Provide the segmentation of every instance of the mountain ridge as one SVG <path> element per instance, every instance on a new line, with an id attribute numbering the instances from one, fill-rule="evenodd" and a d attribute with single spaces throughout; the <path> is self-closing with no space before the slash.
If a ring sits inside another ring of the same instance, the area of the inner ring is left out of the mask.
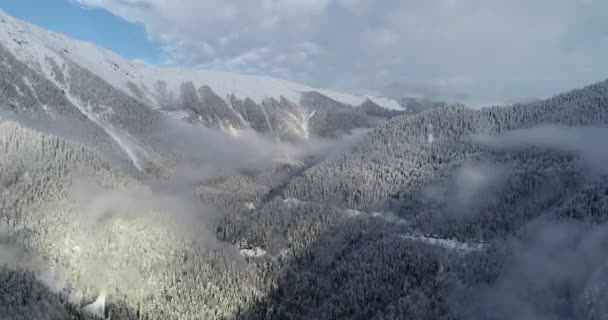
<path id="1" fill-rule="evenodd" d="M 336 138 L 360 128 L 371 128 L 391 117 L 409 112 L 394 99 L 359 96 L 318 89 L 275 78 L 236 74 L 227 72 L 154 67 L 136 65 L 105 49 L 83 41 L 73 40 L 64 35 L 48 31 L 9 16 L 0 11 L 0 50 L 2 62 L 0 69 L 5 75 L 0 97 L 12 112 L 33 112 L 50 117 L 65 116 L 88 119 L 107 133 L 136 164 L 134 152 L 125 147 L 125 141 L 143 141 L 142 130 L 154 123 L 159 118 L 169 115 L 189 123 L 221 130 L 233 134 L 247 129 L 279 140 L 298 141 L 314 138 Z M 143 150 L 134 142 L 133 148 Z"/>
<path id="2" fill-rule="evenodd" d="M 605 141 L 608 136 L 608 80 L 528 104 L 474 109 L 431 101 L 401 99 L 408 112 L 387 109 L 368 99 L 358 108 L 315 91 L 302 92 L 297 103 L 283 96 L 255 99 L 233 96 L 229 80 L 225 92 L 187 78 L 158 83 L 157 97 L 135 82 L 123 92 L 99 75 L 126 71 L 111 59 L 99 63 L 101 71 L 90 70 L 71 60 L 60 45 L 51 50 L 24 27 L 0 27 L 0 319 L 221 319 L 225 320 L 312 319 L 385 320 L 408 319 L 435 320 L 608 319 L 608 174 Z M 160 98 L 156 106 L 148 97 Z"/>
<path id="3" fill-rule="evenodd" d="M 13 53 L 20 52 L 18 46 L 29 45 L 35 46 L 42 54 L 51 54 L 44 47 L 56 51 L 53 55 L 63 54 L 74 62 L 94 73 L 116 88 L 137 98 L 143 98 L 134 92 L 139 90 L 145 94 L 144 102 L 158 104 L 152 92 L 158 81 L 167 81 L 171 90 L 177 90 L 182 83 L 190 81 L 194 82 L 197 86 L 208 85 L 223 98 L 233 95 L 243 100 L 249 98 L 260 104 L 264 99 L 271 98 L 279 99 L 283 97 L 299 104 L 299 94 L 303 92 L 315 91 L 325 95 L 337 101 L 357 107 L 364 103 L 368 99 L 385 108 L 396 110 L 405 110 L 395 99 L 367 96 L 360 96 L 329 90 L 316 88 L 282 79 L 264 76 L 232 73 L 223 71 L 137 65 L 126 60 L 113 52 L 85 41 L 71 39 L 65 35 L 45 30 L 34 25 L 9 16 L 0 9 L 0 21 L 3 26 L 2 40 L 5 45 L 12 41 L 18 45 L 10 47 Z M 38 58 L 36 62 L 40 63 L 44 57 L 40 57 L 36 54 L 27 58 Z M 135 85 L 137 89 L 132 87 L 129 82 Z"/>

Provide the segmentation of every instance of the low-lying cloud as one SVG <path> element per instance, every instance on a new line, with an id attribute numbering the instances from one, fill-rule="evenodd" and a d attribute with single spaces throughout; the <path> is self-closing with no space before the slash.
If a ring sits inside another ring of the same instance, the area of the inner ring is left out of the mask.
<path id="1" fill-rule="evenodd" d="M 608 314 L 608 260 L 606 254 L 608 247 L 608 224 L 591 226 L 576 222 L 560 222 L 540 220 L 529 225 L 520 238 L 511 239 L 507 244 L 508 252 L 503 269 L 495 283 L 485 288 L 473 288 L 475 297 L 468 302 L 471 306 L 469 319 L 516 319 L 520 320 L 555 319 L 604 319 Z"/>
<path id="2" fill-rule="evenodd" d="M 356 146 L 367 133 L 368 129 L 358 129 L 337 139 L 313 139 L 297 142 L 279 141 L 268 136 L 263 136 L 252 130 L 245 129 L 236 131 L 236 134 L 195 125 L 168 116 L 163 118 L 159 126 L 146 133 L 147 139 L 164 153 L 173 155 L 179 158 L 182 173 L 187 172 L 189 176 L 198 171 L 198 177 L 206 178 L 232 174 L 245 170 L 254 171 L 270 169 L 282 164 L 299 164 L 311 158 L 318 160 L 327 159 L 338 156 Z"/>
<path id="3" fill-rule="evenodd" d="M 59 267 L 55 265 L 55 270 L 50 267 L 41 259 L 30 254 L 23 248 L 17 245 L 13 241 L 5 242 L 3 240 L 8 237 L 0 227 L 0 269 L 5 268 L 14 271 L 29 272 L 33 273 L 37 280 L 44 284 L 50 291 L 57 293 L 64 292 L 67 288 L 67 282 L 62 273 L 57 270 Z"/>
<path id="4" fill-rule="evenodd" d="M 448 191 L 447 203 L 449 210 L 453 212 L 464 213 L 475 210 L 482 206 L 487 204 L 498 195 L 500 191 L 505 184 L 508 177 L 508 168 L 504 165 L 494 164 L 486 162 L 484 163 L 470 163 L 463 166 L 457 170 Z"/>
<path id="5" fill-rule="evenodd" d="M 137 137 L 133 137 L 126 131 L 115 130 L 110 134 L 96 123 L 88 120 L 52 115 L 39 115 L 21 112 L 10 112 L 0 107 L 0 121 L 14 121 L 24 126 L 46 134 L 50 134 L 87 145 L 104 156 L 103 158 L 119 168 L 125 168 L 128 173 L 131 165 L 144 169 L 151 166 L 165 167 L 169 166 L 176 170 L 172 173 L 174 177 L 202 179 L 234 174 L 240 171 L 259 171 L 273 168 L 282 164 L 298 165 L 312 158 L 319 160 L 331 159 L 348 151 L 359 143 L 370 129 L 356 129 L 338 138 L 332 139 L 313 138 L 297 141 L 281 141 L 269 136 L 262 135 L 250 129 L 244 129 L 229 131 L 208 128 L 166 115 L 160 114 L 159 121 Z M 112 149 L 107 143 L 116 143 Z M 105 140 L 100 139 L 105 134 Z"/>
<path id="6" fill-rule="evenodd" d="M 152 127 L 145 134 L 146 148 L 153 150 L 158 155 L 163 155 L 157 164 L 168 173 L 164 178 L 148 177 L 124 186 L 117 187 L 110 191 L 102 188 L 94 178 L 78 176 L 73 177 L 73 183 L 69 191 L 70 199 L 79 204 L 87 221 L 95 224 L 99 224 L 116 219 L 134 219 L 158 213 L 165 213 L 181 228 L 195 228 L 192 233 L 205 244 L 216 243 L 213 231 L 220 214 L 200 200 L 196 187 L 203 185 L 210 179 L 224 176 L 256 173 L 271 169 L 284 164 L 301 165 L 309 161 L 317 161 L 338 156 L 356 145 L 366 134 L 368 130 L 355 130 L 350 134 L 334 140 L 316 139 L 297 142 L 281 142 L 249 130 L 241 130 L 235 135 L 230 132 L 212 129 L 188 123 L 182 120 L 164 116 L 157 127 Z"/>
<path id="7" fill-rule="evenodd" d="M 181 231 L 185 231 L 190 240 L 194 240 L 205 246 L 216 246 L 214 230 L 218 212 L 200 201 L 194 189 L 167 184 L 160 182 L 150 185 L 136 184 L 121 186 L 109 191 L 103 189 L 93 177 L 84 177 L 74 176 L 68 193 L 69 198 L 78 205 L 85 220 L 92 225 L 99 225 L 116 219 L 133 220 L 140 218 L 161 219 L 165 218 L 172 222 L 174 227 Z"/>
<path id="8" fill-rule="evenodd" d="M 608 148 L 606 148 L 606 140 L 608 137 L 608 128 L 604 127 L 569 127 L 553 125 L 546 125 L 525 129 L 521 129 L 512 131 L 500 136 L 477 136 L 473 137 L 473 141 L 493 148 L 504 150 L 513 150 L 531 147 L 543 148 L 551 150 L 566 152 L 578 155 L 592 170 L 601 174 L 608 174 Z"/>
<path id="9" fill-rule="evenodd" d="M 445 201 L 446 209 L 446 213 L 457 216 L 468 216 L 476 213 L 485 206 L 489 205 L 500 193 L 505 186 L 509 175 L 507 166 L 503 164 L 496 164 L 489 162 L 468 162 L 458 168 L 447 182 L 425 188 L 423 194 L 426 199 L 441 202 Z"/>

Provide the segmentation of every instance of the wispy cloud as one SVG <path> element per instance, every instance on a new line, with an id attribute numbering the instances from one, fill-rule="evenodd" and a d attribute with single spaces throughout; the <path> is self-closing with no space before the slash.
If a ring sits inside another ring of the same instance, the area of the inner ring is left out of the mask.
<path id="1" fill-rule="evenodd" d="M 434 201 L 446 203 L 446 214 L 456 217 L 465 217 L 477 214 L 486 206 L 498 197 L 505 186 L 509 177 L 508 166 L 503 164 L 496 164 L 489 162 L 467 162 L 453 172 L 450 178 L 443 180 L 438 184 L 430 185 L 423 189 L 422 195 L 424 199 Z"/>
<path id="2" fill-rule="evenodd" d="M 522 237 L 509 240 L 504 265 L 496 282 L 488 287 L 472 287 L 473 297 L 468 297 L 466 303 L 470 308 L 465 318 L 472 319 L 590 319 L 605 317 L 608 313 L 605 302 L 608 297 L 608 292 L 606 288 L 608 267 L 605 254 L 608 241 L 608 228 L 607 224 L 591 227 L 577 222 L 559 222 L 540 220 L 530 224 L 523 233 Z"/>
<path id="3" fill-rule="evenodd" d="M 505 149 L 519 149 L 529 147 L 536 147 L 572 153 L 581 157 L 591 169 L 602 174 L 608 174 L 608 148 L 606 148 L 606 139 L 608 136 L 608 128 L 604 127 L 567 127 L 552 125 L 547 125 L 526 129 L 515 130 L 500 136 L 476 136 L 472 139 L 477 142 L 494 148 Z"/>
<path id="4" fill-rule="evenodd" d="M 152 127 L 145 134 L 147 141 L 153 144 L 164 153 L 173 155 L 181 159 L 180 166 L 188 170 L 192 174 L 189 170 L 199 170 L 199 177 L 206 177 L 230 174 L 244 170 L 251 170 L 255 171 L 269 169 L 285 163 L 298 164 L 305 160 L 312 158 L 319 160 L 331 158 L 340 155 L 356 145 L 368 133 L 366 129 L 353 130 L 352 132 L 337 139 L 312 139 L 298 142 L 278 141 L 270 137 L 261 135 L 251 130 L 238 130 L 236 136 L 227 132 L 190 124 L 184 121 L 165 116 L 158 126 Z"/>
<path id="5" fill-rule="evenodd" d="M 151 38 L 161 43 L 167 53 L 176 63 L 218 69 L 275 75 L 316 85 L 364 91 L 370 89 L 392 95 L 410 94 L 472 102 L 503 102 L 542 97 L 603 79 L 608 70 L 603 62 L 608 46 L 607 26 L 608 2 L 600 0 L 573 1 L 569 0 L 513 1 L 489 0 L 416 0 L 412 1 L 390 0 L 380 2 L 371 0 L 288 0 L 266 1 L 222 0 L 74 0 L 82 5 L 105 9 L 132 22 L 144 25 Z"/>

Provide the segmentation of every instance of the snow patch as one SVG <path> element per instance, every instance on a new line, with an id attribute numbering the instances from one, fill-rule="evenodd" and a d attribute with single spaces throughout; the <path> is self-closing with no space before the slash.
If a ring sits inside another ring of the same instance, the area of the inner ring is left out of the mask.
<path id="1" fill-rule="evenodd" d="M 408 221 L 397 216 L 394 213 L 390 212 L 372 212 L 372 217 L 383 220 L 389 223 L 392 223 L 400 225 L 407 225 Z"/>
<path id="2" fill-rule="evenodd" d="M 369 217 L 382 220 L 386 222 L 401 225 L 407 225 L 408 221 L 397 216 L 391 212 L 372 212 L 370 213 L 361 211 L 354 209 L 348 209 L 343 212 L 352 217 Z"/>
<path id="3" fill-rule="evenodd" d="M 435 236 L 415 234 L 407 234 L 402 236 L 404 239 L 423 242 L 431 245 L 438 246 L 448 249 L 468 252 L 481 251 L 485 249 L 489 244 L 485 242 L 460 242 L 454 239 L 448 239 Z"/>
<path id="4" fill-rule="evenodd" d="M 278 137 L 270 120 L 266 111 L 263 103 L 260 103 L 260 107 L 262 112 L 264 116 L 269 129 L 269 130 L 275 139 L 275 141 Z"/>
<path id="5" fill-rule="evenodd" d="M 122 135 L 110 124 L 104 122 L 100 120 L 93 114 L 81 107 L 78 107 L 82 113 L 86 115 L 89 119 L 101 128 L 120 146 L 136 168 L 141 172 L 143 169 L 141 162 L 136 153 L 134 149 L 142 149 L 137 147 L 135 143 L 129 139 L 126 135 Z M 80 105 L 76 103 L 77 107 Z"/>
<path id="6" fill-rule="evenodd" d="M 229 125 L 228 128 L 228 130 L 231 136 L 235 137 L 239 135 L 239 130 L 235 128 L 231 125 Z"/>
<path id="7" fill-rule="evenodd" d="M 141 172 L 143 169 L 141 162 L 138 157 L 134 149 L 136 148 L 134 144 L 126 138 L 123 138 L 117 131 L 114 127 L 109 124 L 105 124 L 100 121 L 99 120 L 98 125 L 108 133 L 116 143 L 118 143 L 123 150 L 127 155 L 135 167 Z M 95 122 L 93 118 L 90 119 Z"/>
<path id="8" fill-rule="evenodd" d="M 364 214 L 364 212 L 358 210 L 352 209 L 348 209 L 344 212 L 350 216 L 360 216 Z"/>
<path id="9" fill-rule="evenodd" d="M 297 205 L 301 203 L 301 201 L 295 198 L 288 198 L 283 200 L 283 203 L 289 207 L 294 206 L 292 205 Z"/>
<path id="10" fill-rule="evenodd" d="M 278 252 L 280 253 L 276 256 L 279 258 L 285 258 L 289 257 L 291 251 L 289 250 L 291 249 L 282 249 Z"/>
<path id="11" fill-rule="evenodd" d="M 305 117 L 302 119 L 290 112 L 286 114 L 294 121 L 288 123 L 292 130 L 293 131 L 297 133 L 302 137 L 306 139 L 309 139 L 310 133 L 309 135 L 308 124 L 308 119 L 309 118 Z"/>
<path id="12" fill-rule="evenodd" d="M 143 148 L 139 147 L 126 135 L 120 135 L 118 131 L 110 124 L 99 119 L 98 116 L 91 112 L 80 104 L 80 100 L 70 94 L 68 89 L 66 97 L 69 101 L 90 120 L 103 130 L 118 144 L 128 157 L 136 168 L 141 172 L 143 169 L 134 149 L 137 149 L 143 152 Z"/>
<path id="13" fill-rule="evenodd" d="M 244 249 L 240 249 L 239 253 L 243 256 L 250 257 L 262 257 L 266 255 L 267 253 L 266 251 L 258 247 L 254 247 L 252 248 Z"/>
<path id="14" fill-rule="evenodd" d="M 246 121 L 245 120 L 241 114 L 235 110 L 232 104 L 232 99 L 227 99 L 226 102 L 229 108 L 237 117 L 243 126 L 243 127 L 247 128 L 250 127 L 250 124 Z"/>
<path id="15" fill-rule="evenodd" d="M 191 115 L 189 111 L 182 110 L 178 110 L 176 111 L 163 111 L 163 113 L 164 113 L 171 117 L 179 120 L 183 120 L 188 119 Z"/>

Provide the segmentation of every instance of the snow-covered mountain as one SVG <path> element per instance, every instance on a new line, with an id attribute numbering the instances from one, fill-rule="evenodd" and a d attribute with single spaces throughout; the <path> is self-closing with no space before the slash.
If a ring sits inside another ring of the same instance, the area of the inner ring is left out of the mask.
<path id="1" fill-rule="evenodd" d="M 397 100 L 406 111 L 382 103 L 389 100 L 340 95 L 275 79 L 212 72 L 135 66 L 108 51 L 51 33 L 0 14 L 0 319 L 28 320 L 47 319 L 223 319 L 246 320 L 273 319 L 608 319 L 608 175 L 605 139 L 608 135 L 608 80 L 541 101 L 478 110 L 421 99 L 404 98 Z M 376 125 L 386 118 L 392 118 L 371 130 L 357 130 L 338 139 L 317 139 Z"/>
<path id="2" fill-rule="evenodd" d="M 154 67 L 134 64 L 112 52 L 88 43 L 71 39 L 63 35 L 45 30 L 11 17 L 0 11 L 0 51 L 2 62 L 0 68 L 4 76 L 0 98 L 13 109 L 38 109 L 48 113 L 65 112 L 80 113 L 95 122 L 108 121 L 117 127 L 116 122 L 131 126 L 123 117 L 129 114 L 150 113 L 142 109 L 159 110 L 211 127 L 230 129 L 250 128 L 262 133 L 271 134 L 281 138 L 288 137 L 307 138 L 311 136 L 334 136 L 357 127 L 368 127 L 378 122 L 370 118 L 387 117 L 404 112 L 406 108 L 393 99 L 353 95 L 326 90 L 322 90 L 280 79 L 215 71 Z"/>

